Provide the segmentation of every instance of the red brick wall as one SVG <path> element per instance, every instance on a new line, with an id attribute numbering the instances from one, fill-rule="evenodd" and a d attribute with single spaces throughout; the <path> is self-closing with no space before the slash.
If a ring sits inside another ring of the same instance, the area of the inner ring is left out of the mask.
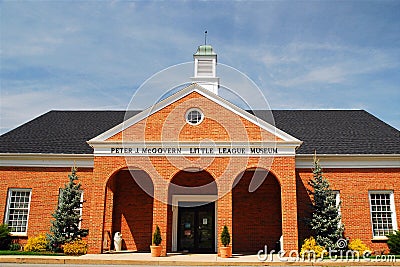
<path id="1" fill-rule="evenodd" d="M 298 249 L 298 239 L 307 236 L 306 228 L 301 220 L 306 214 L 310 200 L 306 191 L 307 181 L 312 177 L 311 170 L 295 170 L 295 157 L 216 157 L 120 157 L 116 156 L 104 157 L 95 156 L 93 169 L 79 169 L 78 174 L 82 183 L 86 202 L 83 206 L 83 218 L 82 227 L 90 229 L 88 240 L 90 253 L 101 253 L 106 230 L 112 233 L 118 230 L 122 231 L 128 249 L 148 250 L 146 242 L 151 242 L 151 233 L 159 224 L 163 240 L 164 253 L 171 248 L 171 206 L 167 205 L 169 183 L 181 169 L 194 168 L 204 169 L 210 176 L 203 175 L 209 181 L 214 178 L 218 194 L 217 224 L 219 237 L 225 224 L 233 235 L 233 246 L 235 250 L 246 249 L 263 249 L 258 245 L 271 244 L 276 240 L 280 231 L 277 220 L 280 215 L 285 250 Z M 195 92 L 193 92 L 126 130 L 111 137 L 109 141 L 135 141 L 139 140 L 154 141 L 200 141 L 205 140 L 216 141 L 282 141 L 259 127 Z M 399 211 L 400 203 L 399 185 L 400 175 L 399 169 L 327 169 L 324 174 L 331 182 L 333 188 L 341 192 L 343 221 L 346 227 L 346 236 L 353 238 L 360 238 L 374 250 L 385 249 L 387 244 L 373 242 L 368 199 L 368 190 L 394 190 L 395 206 Z M 68 182 L 69 168 L 6 168 L 2 167 L 0 173 L 0 218 L 4 221 L 8 188 L 32 188 L 32 198 L 28 230 L 28 237 L 49 231 L 52 211 L 56 208 L 58 197 L 58 189 Z M 270 170 L 276 180 L 270 179 L 257 191 L 251 195 L 244 192 L 249 178 L 245 178 L 232 195 L 231 190 L 235 177 L 246 170 L 258 167 Z M 154 185 L 154 200 L 145 194 L 124 170 L 127 166 L 142 170 L 153 180 L 150 184 Z M 193 106 L 198 107 L 204 112 L 205 118 L 200 126 L 187 125 L 184 116 L 187 110 Z M 274 216 L 263 214 L 257 208 L 260 201 L 273 197 L 268 203 L 275 203 L 267 208 L 275 211 Z M 192 186 L 201 181 L 192 180 L 193 176 L 185 174 L 180 182 L 185 181 Z M 255 235 L 267 229 L 270 234 L 265 234 Z M 277 192 L 281 192 L 279 202 Z M 259 220 L 251 220 L 255 215 Z M 245 241 L 248 236 L 255 237 Z M 142 221 L 135 217 L 144 217 Z M 263 218 L 271 220 L 262 222 Z"/>
<path id="2" fill-rule="evenodd" d="M 110 177 L 119 170 L 126 167 L 127 165 L 140 168 L 147 172 L 152 178 L 154 183 L 154 193 L 156 197 L 153 204 L 153 231 L 156 225 L 159 225 L 162 234 L 164 251 L 171 246 L 171 238 L 170 233 L 171 222 L 168 215 L 168 205 L 166 204 L 168 199 L 168 187 L 169 181 L 181 170 L 178 168 L 193 168 L 201 166 L 203 160 L 209 162 L 205 170 L 215 179 L 220 197 L 218 201 L 217 217 L 218 237 L 220 236 L 223 225 L 227 225 L 232 234 L 232 195 L 229 189 L 231 188 L 236 177 L 247 168 L 253 168 L 257 166 L 261 166 L 265 168 L 269 168 L 279 181 L 282 186 L 281 190 L 282 194 L 281 200 L 282 206 L 282 226 L 285 243 L 285 250 L 297 249 L 297 213 L 294 159 L 293 157 L 275 157 L 272 164 L 271 158 L 252 158 L 248 159 L 239 157 L 231 158 L 227 157 L 207 158 L 200 159 L 191 157 L 179 157 L 169 158 L 156 156 L 152 157 L 132 157 L 127 160 L 123 157 L 113 157 L 95 157 L 94 180 L 99 186 L 94 188 L 92 194 L 94 199 L 105 199 L 104 190 L 100 185 L 106 185 Z M 104 228 L 100 222 L 105 218 L 104 210 L 109 210 L 108 205 L 101 202 L 94 202 L 91 207 L 93 208 L 91 219 L 93 231 L 90 240 L 91 253 L 98 253 L 100 245 L 103 239 L 102 235 Z"/>
<path id="3" fill-rule="evenodd" d="M 21 244 L 25 244 L 27 238 L 38 235 L 42 233 L 49 233 L 52 219 L 54 218 L 50 215 L 57 209 L 59 188 L 63 188 L 65 184 L 69 182 L 68 176 L 71 172 L 71 168 L 39 168 L 17 167 L 0 167 L 0 221 L 4 223 L 4 217 L 6 213 L 7 197 L 9 188 L 27 188 L 32 189 L 31 202 L 29 216 L 27 237 L 20 237 L 19 239 Z M 82 188 L 84 191 L 84 200 L 87 202 L 83 204 L 83 215 L 82 228 L 89 228 L 88 221 L 90 210 L 87 204 L 91 202 L 91 197 L 90 192 L 92 177 L 92 169 L 80 168 L 77 173 L 79 180 L 82 184 Z"/>
<path id="4" fill-rule="evenodd" d="M 208 172 L 204 171 L 192 171 L 194 172 L 186 171 L 180 171 L 174 176 L 169 185 L 168 192 L 170 202 L 172 199 L 172 195 L 202 195 L 206 194 L 211 195 L 216 195 L 218 194 L 217 190 L 217 186 L 214 179 Z"/>
<path id="5" fill-rule="evenodd" d="M 370 213 L 369 196 L 368 194 L 369 190 L 391 190 L 394 192 L 395 206 L 397 213 L 397 223 L 399 226 L 400 208 L 400 185 L 398 181 L 400 181 L 400 169 L 370 169 L 324 169 L 324 175 L 330 182 L 332 189 L 340 191 L 342 221 L 345 226 L 345 236 L 351 239 L 359 238 L 374 251 L 388 251 L 386 242 L 372 240 L 372 230 Z M 307 181 L 312 178 L 311 170 L 303 169 L 297 170 L 297 181 L 298 209 L 299 219 L 307 216 L 307 204 L 310 203 L 310 199 L 305 189 L 308 187 Z M 302 223 L 299 232 L 305 232 L 306 226 Z"/>
<path id="6" fill-rule="evenodd" d="M 400 196 L 399 187 L 400 173 L 398 169 L 324 169 L 325 176 L 330 180 L 333 189 L 340 190 L 342 205 L 342 215 L 346 230 L 344 235 L 351 238 L 360 238 L 374 250 L 380 250 L 387 249 L 386 243 L 372 241 L 372 232 L 370 218 L 368 195 L 368 190 L 394 190 L 396 212 L 399 219 Z M 68 182 L 68 174 L 70 174 L 70 168 L 9 168 L 1 167 L 0 172 L 0 211 L 0 220 L 4 222 L 8 188 L 32 188 L 32 198 L 28 230 L 28 236 L 34 236 L 40 233 L 48 232 L 50 228 L 51 214 L 56 207 L 58 199 L 58 189 Z M 111 214 L 114 197 L 105 193 L 106 184 L 111 181 L 110 177 L 116 172 L 127 165 L 126 159 L 119 157 L 101 157 L 96 159 L 96 166 L 93 175 L 91 169 L 78 168 L 78 174 L 84 190 L 83 220 L 82 227 L 90 229 L 88 240 L 90 244 L 90 253 L 100 253 L 103 238 L 102 234 L 104 229 L 114 230 L 110 223 L 112 216 L 108 210 L 107 201 L 111 202 Z M 282 207 L 282 222 L 283 234 L 290 234 L 283 243 L 295 242 L 291 239 L 293 223 L 291 219 L 285 219 L 284 212 L 293 213 L 290 203 L 291 189 L 284 183 L 292 179 L 290 173 L 294 171 L 294 160 L 290 158 L 276 158 L 270 168 L 281 184 L 281 202 L 286 208 Z M 297 201 L 294 206 L 298 215 L 299 229 L 295 231 L 299 236 L 300 240 L 308 236 L 302 220 L 305 216 L 310 200 L 306 191 L 307 181 L 313 176 L 310 169 L 301 169 L 296 171 Z M 159 175 L 168 181 L 177 173 L 177 169 L 163 157 L 154 157 L 148 164 L 138 158 L 134 158 L 136 163 L 145 167 L 152 165 L 158 170 L 158 174 L 148 170 L 152 177 Z M 230 205 L 236 199 L 235 195 L 228 194 L 219 200 L 218 207 L 218 225 L 229 225 L 232 234 L 232 223 L 235 224 L 235 215 L 240 209 L 236 208 L 232 216 Z M 231 177 L 238 176 L 229 172 L 224 174 L 223 169 L 231 159 L 227 158 L 215 158 L 206 170 L 216 179 L 218 188 L 222 188 L 223 181 L 229 182 Z M 167 237 L 170 221 L 166 220 L 167 208 L 164 203 L 158 203 L 159 206 L 153 206 L 153 224 L 160 224 L 163 228 L 164 240 L 169 243 L 168 248 L 170 248 L 171 236 Z M 248 168 L 260 165 L 268 165 L 258 159 L 252 159 L 247 164 Z M 129 244 L 135 245 L 129 235 L 134 238 L 134 233 L 127 234 L 123 233 Z M 233 238 L 234 246 L 237 241 L 236 232 Z M 131 183 L 132 189 L 142 193 Z M 167 190 L 161 188 L 158 195 Z M 110 185 L 109 191 L 117 190 Z M 219 235 L 222 228 L 218 227 Z M 22 244 L 27 239 L 21 239 Z M 121 181 L 128 178 L 123 176 Z M 149 232 L 148 228 L 145 232 Z"/>
<path id="7" fill-rule="evenodd" d="M 142 141 L 144 136 L 146 141 L 201 141 L 207 139 L 215 141 L 281 141 L 281 139 L 266 131 L 261 129 L 256 125 L 224 108 L 220 105 L 204 97 L 196 92 L 193 92 L 132 126 L 108 139 L 108 141 L 123 140 L 127 140 Z M 193 107 L 198 107 L 203 111 L 205 118 L 200 127 L 187 124 L 185 120 L 186 111 Z"/>
<path id="8" fill-rule="evenodd" d="M 283 141 L 269 132 L 262 130 L 256 125 L 246 120 L 197 93 L 193 92 L 134 125 L 108 139 L 108 141 L 136 141 L 145 139 L 147 141 L 200 141 L 204 140 L 217 141 Z M 136 157 L 127 160 L 127 165 L 136 166 L 148 172 L 154 180 L 156 200 L 153 207 L 153 230 L 159 224 L 162 233 L 170 233 L 167 213 L 168 207 L 165 203 L 169 195 L 165 189 L 171 179 L 180 169 L 196 167 L 208 171 L 216 181 L 220 197 L 218 201 L 218 237 L 223 225 L 227 225 L 232 233 L 232 195 L 230 191 L 234 180 L 237 175 L 250 167 L 260 166 L 266 169 L 270 169 L 271 158 L 251 158 L 253 159 L 222 157 L 217 158 L 205 157 L 201 158 L 191 157 L 152 157 L 148 159 L 140 159 Z M 282 199 L 282 204 L 284 211 L 282 215 L 282 223 L 284 230 L 285 246 L 289 249 L 297 248 L 297 213 L 294 157 L 275 158 L 273 170 L 279 180 L 283 182 L 282 191 L 286 193 Z M 200 108 L 206 117 L 200 126 L 188 125 L 185 121 L 185 112 L 194 106 Z M 103 172 L 100 168 L 97 172 L 97 166 L 104 167 L 96 164 L 96 172 L 95 177 L 105 177 L 109 171 Z M 162 242 L 170 242 L 171 238 L 164 234 Z M 111 157 L 107 160 L 115 161 Z M 163 243 L 165 248 L 168 243 Z M 122 167 L 120 162 L 116 164 Z"/>
<path id="9" fill-rule="evenodd" d="M 253 171 L 245 171 L 242 177 L 238 176 L 238 182 L 234 188 L 232 193 L 233 211 L 233 250 L 236 252 L 249 252 L 256 253 L 266 245 L 268 246 L 268 250 L 275 249 L 276 242 L 278 241 L 282 234 L 281 194 L 281 189 L 279 184 L 275 177 L 265 171 L 257 172 L 257 174 Z M 249 185 L 254 176 L 253 183 L 256 179 L 260 182 L 265 179 L 262 184 L 258 187 L 256 191 L 249 192 Z"/>
<path id="10" fill-rule="evenodd" d="M 296 172 L 296 183 L 297 191 L 296 189 L 297 197 L 297 205 L 298 219 L 299 247 L 300 249 L 304 239 L 309 238 L 312 234 L 307 224 L 306 220 L 311 217 L 311 212 L 310 207 L 312 204 L 311 199 L 307 191 L 308 186 L 307 185 L 308 178 L 305 180 L 301 179 L 299 172 Z M 312 171 L 308 170 L 304 175 L 307 175 Z"/>

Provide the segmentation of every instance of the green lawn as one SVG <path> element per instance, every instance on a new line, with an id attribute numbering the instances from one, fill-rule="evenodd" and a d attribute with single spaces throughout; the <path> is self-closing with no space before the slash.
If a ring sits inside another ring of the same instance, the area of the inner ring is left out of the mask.
<path id="1" fill-rule="evenodd" d="M 46 256 L 64 256 L 66 255 L 61 253 L 43 252 L 34 252 L 16 251 L 4 250 L 0 250 L 0 255 L 29 255 Z"/>
<path id="2" fill-rule="evenodd" d="M 386 260 L 395 258 L 396 259 L 400 259 L 400 255 L 396 255 L 390 254 L 386 255 L 387 254 L 383 255 L 372 255 L 365 258 L 372 259 L 383 259 L 383 261 Z M 339 260 L 350 259 L 350 260 L 352 259 L 351 255 L 347 256 L 332 255 L 332 258 L 335 259 Z M 332 259 L 330 257 L 324 256 L 324 260 Z M 363 256 L 361 255 L 360 254 L 359 259 L 363 259 Z M 355 254 L 354 257 L 355 260 L 357 258 Z"/>

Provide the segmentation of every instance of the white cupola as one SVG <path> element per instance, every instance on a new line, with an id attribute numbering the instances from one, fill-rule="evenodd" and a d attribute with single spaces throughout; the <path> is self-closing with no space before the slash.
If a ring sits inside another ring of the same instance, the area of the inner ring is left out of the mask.
<path id="1" fill-rule="evenodd" d="M 218 95 L 219 79 L 216 75 L 217 55 L 213 50 L 212 45 L 202 45 L 198 47 L 197 51 L 194 55 L 194 77 L 191 78 L 192 83 L 196 83 L 208 90 Z"/>

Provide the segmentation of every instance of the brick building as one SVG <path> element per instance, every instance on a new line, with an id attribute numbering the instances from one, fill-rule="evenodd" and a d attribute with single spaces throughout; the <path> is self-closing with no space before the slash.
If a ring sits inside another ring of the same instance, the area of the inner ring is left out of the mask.
<path id="1" fill-rule="evenodd" d="M 76 164 L 83 190 L 82 227 L 89 229 L 89 253 L 99 253 L 109 248 L 114 232 L 121 232 L 124 240 L 122 249 L 148 251 L 154 226 L 159 225 L 162 233 L 164 253 L 173 251 L 216 252 L 222 227 L 227 225 L 232 235 L 233 251 L 255 253 L 266 245 L 275 250 L 278 240 L 284 250 L 298 249 L 303 239 L 309 235 L 303 219 L 309 215 L 310 198 L 307 192 L 308 181 L 312 176 L 312 157 L 316 149 L 325 174 L 341 203 L 341 212 L 346 238 L 360 238 L 374 250 L 387 250 L 385 234 L 397 229 L 397 214 L 400 208 L 400 132 L 363 110 L 275 110 L 271 113 L 266 110 L 246 111 L 218 96 L 219 80 L 216 76 L 217 57 L 211 46 L 200 46 L 194 56 L 195 74 L 190 85 L 143 111 L 51 111 L 5 134 L 0 137 L 0 219 L 12 227 L 13 235 L 23 244 L 28 237 L 49 231 L 51 216 L 57 205 L 59 190 L 66 182 L 72 166 Z"/>

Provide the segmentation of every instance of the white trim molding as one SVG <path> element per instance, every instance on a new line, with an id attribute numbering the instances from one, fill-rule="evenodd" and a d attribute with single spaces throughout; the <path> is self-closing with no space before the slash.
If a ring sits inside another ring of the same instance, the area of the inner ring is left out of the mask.
<path id="1" fill-rule="evenodd" d="M 200 142 L 155 142 L 101 141 L 90 141 L 90 145 L 94 148 L 94 152 L 95 156 L 189 156 L 236 157 L 241 157 L 245 156 L 258 157 L 266 157 L 287 156 L 294 157 L 298 143 L 296 142 L 279 141 L 275 142 L 214 142 L 210 143 Z"/>
<path id="2" fill-rule="evenodd" d="M 178 212 L 179 202 L 209 202 L 207 203 L 215 202 L 215 220 L 214 224 L 215 230 L 214 228 L 215 236 L 215 251 L 216 253 L 218 248 L 217 241 L 218 243 L 217 222 L 217 203 L 218 195 L 173 195 L 172 198 L 172 210 L 173 214 L 172 231 L 172 252 L 176 252 L 177 250 L 178 238 Z"/>
<path id="3" fill-rule="evenodd" d="M 94 168 L 94 156 L 135 156 L 135 153 L 126 153 L 123 151 L 116 153 L 111 153 L 111 148 L 126 149 L 140 148 L 142 147 L 153 148 L 157 147 L 165 149 L 172 148 L 178 146 L 184 151 L 191 148 L 205 148 L 204 144 L 192 142 L 155 142 L 137 143 L 133 142 L 129 143 L 113 142 L 92 141 L 91 144 L 94 148 L 94 154 L 52 154 L 30 153 L 0 153 L 0 167 L 70 167 L 75 166 L 79 168 Z M 227 156 L 231 157 L 240 156 L 249 156 L 249 153 L 241 154 L 237 153 L 233 154 L 224 153 L 218 154 L 218 148 L 233 148 L 237 147 L 246 149 L 250 147 L 265 148 L 276 148 L 278 153 L 254 154 L 250 156 L 265 156 L 269 157 L 280 156 L 296 156 L 296 169 L 309 169 L 313 167 L 313 159 L 314 155 L 303 155 L 295 154 L 295 150 L 297 146 L 297 142 L 239 142 L 235 143 L 227 142 L 219 142 L 212 145 L 213 149 L 217 149 L 215 153 L 208 153 L 189 154 L 193 156 Z M 372 154 L 354 155 L 322 154 L 317 156 L 323 168 L 400 168 L 400 154 Z M 184 153 L 180 154 L 168 153 L 164 153 L 163 156 L 188 156 Z M 148 156 L 150 155 L 140 154 L 138 156 Z"/>
<path id="4" fill-rule="evenodd" d="M 400 154 L 353 154 L 355 155 L 347 154 L 342 155 L 336 154 L 317 154 L 317 158 L 318 158 L 321 165 L 324 169 L 329 168 L 395 168 L 400 168 Z M 296 169 L 308 168 L 313 168 L 313 161 L 314 155 L 302 155 L 296 154 Z"/>
<path id="5" fill-rule="evenodd" d="M 30 153 L 0 153 L 0 167 L 71 167 L 75 166 L 79 168 L 94 168 L 94 154 L 52 154 Z"/>

